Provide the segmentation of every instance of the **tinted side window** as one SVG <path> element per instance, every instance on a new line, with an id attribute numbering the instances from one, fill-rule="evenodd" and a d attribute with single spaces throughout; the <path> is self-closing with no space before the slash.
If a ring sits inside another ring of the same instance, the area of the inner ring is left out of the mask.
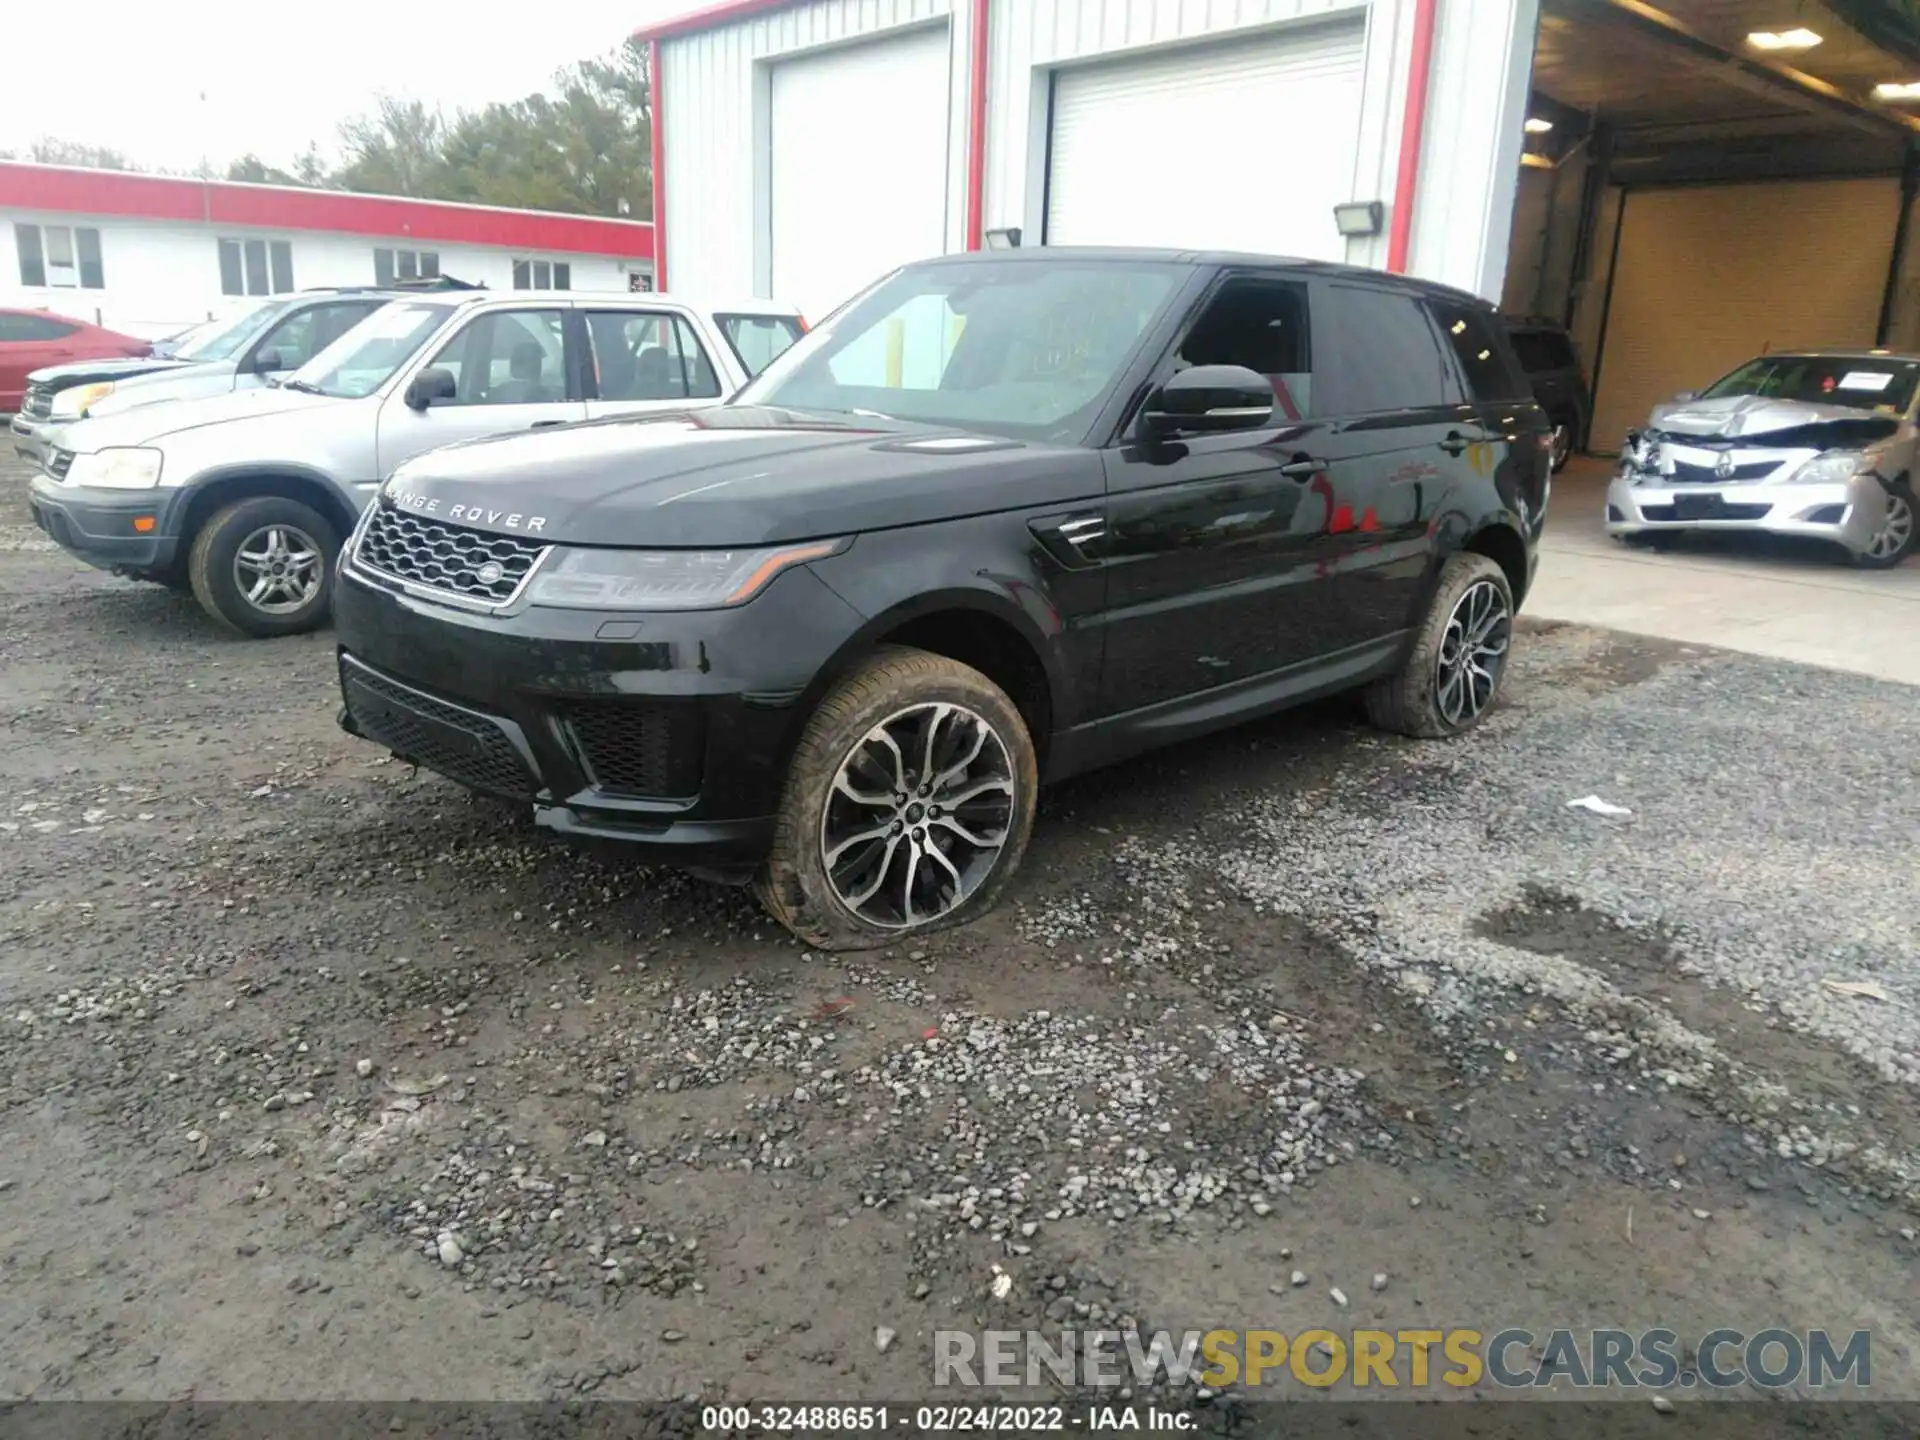
<path id="1" fill-rule="evenodd" d="M 1316 350 L 1315 383 L 1316 414 L 1349 416 L 1430 408 L 1449 402 L 1445 360 L 1425 315 L 1413 296 L 1373 287 L 1333 284 L 1324 289 L 1329 311 L 1321 315 Z"/>
<path id="2" fill-rule="evenodd" d="M 1239 365 L 1263 375 L 1275 389 L 1276 402 L 1290 419 L 1325 413 L 1312 392 L 1314 370 L 1309 332 L 1307 294 L 1303 284 L 1274 280 L 1240 278 L 1229 280 L 1212 298 L 1180 344 L 1175 358 L 1176 368 L 1205 365 Z"/>
<path id="3" fill-rule="evenodd" d="M 1482 402 L 1495 402 L 1528 398 L 1530 391 L 1509 361 L 1508 341 L 1491 311 L 1445 301 L 1431 301 L 1429 307 L 1453 351 L 1471 399 Z"/>

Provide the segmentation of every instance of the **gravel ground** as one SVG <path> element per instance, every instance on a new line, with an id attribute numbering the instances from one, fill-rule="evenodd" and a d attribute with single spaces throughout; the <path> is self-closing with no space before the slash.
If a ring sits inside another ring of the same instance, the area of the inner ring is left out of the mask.
<path id="1" fill-rule="evenodd" d="M 1336 704 L 1168 752 L 1048 795 L 1025 876 L 1002 913 L 914 948 L 843 960 L 796 949 L 739 894 L 565 845 L 336 731 L 329 636 L 264 644 L 225 640 L 184 599 L 89 572 L 37 539 L 16 468 L 0 463 L 0 715 L 0 1109 L 0 1398 L 908 1398 L 928 1395 L 935 1328 L 1427 1325 L 1873 1328 L 1875 1391 L 1920 1400 L 1920 922 L 1919 705 L 1911 689 L 1554 625 L 1529 627 L 1505 708 L 1467 742 L 1430 747 L 1379 738 Z M 1609 818 L 1567 805 L 1590 793 L 1632 813 Z"/>

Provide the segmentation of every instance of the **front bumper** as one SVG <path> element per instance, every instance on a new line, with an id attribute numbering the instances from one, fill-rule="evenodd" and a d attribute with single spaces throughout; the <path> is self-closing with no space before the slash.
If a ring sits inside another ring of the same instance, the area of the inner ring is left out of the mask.
<path id="1" fill-rule="evenodd" d="M 42 468 L 52 447 L 52 434 L 65 423 L 48 420 L 33 420 L 22 414 L 15 414 L 9 423 L 9 438 L 16 454 L 33 466 L 36 471 Z"/>
<path id="2" fill-rule="evenodd" d="M 1846 482 L 1817 484 L 1771 483 L 1730 483 L 1723 485 L 1672 485 L 1656 474 L 1636 477 L 1624 472 L 1616 475 L 1607 491 L 1606 531 L 1616 536 L 1688 530 L 1743 531 L 1812 538 L 1839 544 L 1854 554 L 1863 553 L 1885 518 L 1888 497 L 1880 481 L 1872 475 L 1856 475 Z"/>
<path id="3" fill-rule="evenodd" d="M 739 609 L 638 615 L 530 608 L 502 616 L 474 613 L 399 592 L 343 563 L 333 599 L 343 698 L 342 728 L 476 791 L 531 806 L 536 823 L 562 834 L 637 844 L 660 861 L 734 880 L 748 878 L 765 857 L 808 690 L 861 618 L 807 569 L 782 574 L 756 601 Z"/>
<path id="4" fill-rule="evenodd" d="M 173 566 L 179 556 L 178 521 L 190 497 L 181 489 L 107 490 L 62 485 L 42 472 L 34 476 L 29 485 L 29 507 L 36 524 L 59 545 L 88 564 L 110 571 L 164 570 Z"/>

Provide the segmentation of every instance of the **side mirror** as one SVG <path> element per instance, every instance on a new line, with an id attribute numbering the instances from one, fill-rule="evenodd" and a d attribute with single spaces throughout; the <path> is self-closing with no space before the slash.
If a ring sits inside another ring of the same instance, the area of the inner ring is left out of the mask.
<path id="1" fill-rule="evenodd" d="M 456 378 L 452 372 L 440 366 L 429 366 L 416 373 L 409 383 L 404 395 L 404 403 L 410 408 L 424 413 L 433 403 L 455 399 L 457 389 Z"/>
<path id="2" fill-rule="evenodd" d="M 286 362 L 282 354 L 278 349 L 268 348 L 260 351 L 255 355 L 252 369 L 260 375 L 274 374 L 291 368 Z"/>
<path id="3" fill-rule="evenodd" d="M 1675 395 L 1672 403 L 1683 404 L 1691 402 L 1699 398 L 1697 392 L 1691 391 L 1682 391 Z"/>
<path id="4" fill-rule="evenodd" d="M 1268 379 L 1245 367 L 1229 365 L 1194 366 L 1178 372 L 1145 400 L 1140 419 L 1141 432 L 1155 438 L 1179 434 L 1213 433 L 1263 428 L 1271 423 L 1275 407 L 1275 394 Z"/>

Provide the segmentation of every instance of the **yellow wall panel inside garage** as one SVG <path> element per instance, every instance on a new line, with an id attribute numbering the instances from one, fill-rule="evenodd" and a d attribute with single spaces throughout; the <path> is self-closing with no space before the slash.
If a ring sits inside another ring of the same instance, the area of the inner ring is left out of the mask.
<path id="1" fill-rule="evenodd" d="M 1899 181 L 1891 178 L 1780 182 L 1636 190 L 1627 195 L 1591 434 L 1592 449 L 1615 454 L 1629 428 L 1645 423 L 1651 407 L 1681 391 L 1701 389 L 1746 359 L 1769 350 L 1872 344 L 1892 252 L 1899 201 Z"/>

